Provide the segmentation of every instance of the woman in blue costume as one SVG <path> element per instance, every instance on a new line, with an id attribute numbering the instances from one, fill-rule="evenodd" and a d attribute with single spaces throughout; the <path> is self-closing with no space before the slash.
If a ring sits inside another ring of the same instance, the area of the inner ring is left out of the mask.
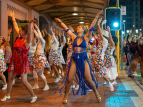
<path id="1" fill-rule="evenodd" d="M 92 74 L 92 70 L 89 64 L 88 57 L 86 51 L 86 41 L 89 41 L 91 39 L 92 35 L 91 31 L 88 31 L 88 32 L 84 37 L 82 36 L 84 31 L 84 27 L 82 26 L 78 26 L 77 29 L 77 36 L 72 32 L 68 29 L 68 28 L 60 19 L 56 18 L 57 21 L 61 23 L 61 25 L 65 30 L 69 36 L 71 36 L 73 43 L 73 53 L 71 57 L 71 60 L 69 66 L 69 71 L 68 69 L 67 74 L 63 80 L 62 84 L 59 86 L 61 86 L 60 93 L 65 92 L 64 99 L 63 98 L 63 103 L 66 104 L 67 102 L 68 93 L 70 89 L 70 87 L 72 83 L 74 76 L 78 76 L 77 79 L 79 84 L 79 88 L 75 94 L 73 90 L 73 94 L 75 95 L 78 95 L 81 88 L 81 95 L 86 95 L 88 90 L 92 88 L 99 103 L 100 101 L 101 103 L 101 98 L 96 88 L 98 87 L 98 86 L 94 77 Z M 104 10 L 101 10 L 96 16 L 92 23 L 90 27 L 90 29 L 95 26 L 96 23 L 99 16 L 102 12 Z"/>

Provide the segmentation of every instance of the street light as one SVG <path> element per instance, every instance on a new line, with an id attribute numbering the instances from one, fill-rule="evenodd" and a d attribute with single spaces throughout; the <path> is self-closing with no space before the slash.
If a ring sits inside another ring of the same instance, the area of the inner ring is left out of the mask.
<path id="1" fill-rule="evenodd" d="M 126 20 L 123 20 L 123 22 L 126 22 Z"/>
<path id="2" fill-rule="evenodd" d="M 136 33 L 138 33 L 138 29 L 136 29 Z"/>
<path id="3" fill-rule="evenodd" d="M 129 30 L 127 30 L 127 33 L 129 33 Z"/>

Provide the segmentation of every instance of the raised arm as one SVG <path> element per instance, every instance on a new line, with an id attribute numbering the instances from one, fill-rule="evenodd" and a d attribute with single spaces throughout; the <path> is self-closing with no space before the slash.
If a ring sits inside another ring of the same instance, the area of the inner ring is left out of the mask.
<path id="1" fill-rule="evenodd" d="M 62 35 L 63 37 L 63 42 L 61 43 L 61 47 L 63 47 L 65 45 L 66 41 L 66 39 L 64 35 L 64 31 Z"/>
<path id="2" fill-rule="evenodd" d="M 25 45 L 27 49 L 29 48 L 31 43 L 32 37 L 32 31 L 33 33 L 32 29 L 32 25 L 34 21 L 34 19 L 31 19 L 29 22 L 28 30 L 27 37 Z"/>
<path id="3" fill-rule="evenodd" d="M 45 40 L 43 38 L 41 33 L 38 27 L 35 23 L 34 25 L 36 30 L 34 30 L 34 32 L 37 38 L 41 41 L 41 44 L 45 44 Z M 37 30 L 37 31 L 36 31 Z"/>
<path id="4" fill-rule="evenodd" d="M 12 28 L 8 29 L 8 34 L 7 39 L 3 45 L 4 47 L 5 48 L 8 44 L 10 40 L 10 36 L 12 31 Z"/>
<path id="5" fill-rule="evenodd" d="M 100 26 L 101 20 L 100 18 L 98 21 L 98 28 L 99 32 L 98 32 L 100 36 L 100 38 L 103 42 L 103 36 L 102 31 Z"/>
<path id="6" fill-rule="evenodd" d="M 56 18 L 54 19 L 62 24 L 61 25 L 67 33 L 68 35 L 72 37 L 72 39 L 75 39 L 76 37 L 76 35 L 63 23 L 60 19 Z"/>
<path id="7" fill-rule="evenodd" d="M 107 26 L 107 29 L 109 33 L 109 42 L 110 42 L 112 47 L 115 47 L 115 44 L 112 38 L 111 31 L 110 33 L 110 28 L 111 27 Z"/>
<path id="8" fill-rule="evenodd" d="M 19 28 L 15 19 L 14 13 L 10 11 L 9 12 L 9 13 L 12 18 L 13 25 L 15 30 L 16 30 L 16 31 L 19 36 Z"/>
<path id="9" fill-rule="evenodd" d="M 101 29 L 103 32 L 103 26 L 107 21 L 108 20 L 104 20 L 101 25 Z"/>
<path id="10" fill-rule="evenodd" d="M 55 45 L 57 48 L 59 45 L 59 43 L 55 36 L 55 30 L 53 33 L 53 27 L 51 25 L 50 30 L 52 34 L 52 38 Z"/>
<path id="11" fill-rule="evenodd" d="M 90 29 L 95 26 L 96 22 L 97 22 L 98 18 L 103 11 L 102 9 L 96 16 L 92 22 L 92 23 L 89 28 Z M 93 36 L 90 36 L 90 33 L 92 32 L 88 31 L 84 38 L 88 37 L 89 39 Z"/>

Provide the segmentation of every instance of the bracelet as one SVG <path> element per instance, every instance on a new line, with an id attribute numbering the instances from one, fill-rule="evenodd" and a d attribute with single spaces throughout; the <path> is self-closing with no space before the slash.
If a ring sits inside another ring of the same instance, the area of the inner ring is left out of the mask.
<path id="1" fill-rule="evenodd" d="M 74 31 L 73 33 L 76 35 L 76 33 Z"/>
<path id="2" fill-rule="evenodd" d="M 66 33 L 71 29 L 67 28 L 69 29 L 65 30 Z"/>
<path id="3" fill-rule="evenodd" d="M 8 35 L 9 37 L 11 33 L 8 33 Z"/>
<path id="4" fill-rule="evenodd" d="M 89 31 L 92 31 L 96 29 L 94 26 L 90 28 Z"/>

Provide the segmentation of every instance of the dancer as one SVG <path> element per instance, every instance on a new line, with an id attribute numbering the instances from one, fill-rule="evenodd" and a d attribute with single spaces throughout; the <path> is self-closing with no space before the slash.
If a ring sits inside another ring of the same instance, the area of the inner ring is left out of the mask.
<path id="1" fill-rule="evenodd" d="M 28 56 L 27 56 L 30 46 L 31 41 L 32 25 L 34 21 L 33 19 L 29 21 L 29 27 L 27 24 L 20 27 L 22 28 L 19 29 L 14 16 L 14 13 L 10 11 L 9 13 L 12 18 L 13 24 L 16 31 L 20 36 L 16 41 L 14 44 L 14 48 L 10 62 L 8 69 L 9 73 L 8 74 L 8 82 L 7 93 L 3 99 L 1 99 L 1 101 L 5 101 L 9 99 L 10 99 L 10 94 L 12 87 L 12 83 L 16 73 L 16 75 L 18 75 L 22 76 L 21 77 L 22 82 L 27 89 L 30 93 L 32 97 L 31 103 L 32 103 L 36 102 L 37 98 L 37 95 L 36 97 L 31 86 L 28 82 L 27 79 L 27 75 L 28 69 L 30 66 L 29 59 L 28 61 Z"/>
<path id="2" fill-rule="evenodd" d="M 58 70 L 62 70 L 61 71 L 63 77 L 64 75 L 62 64 L 66 64 L 65 63 L 62 53 L 63 46 L 65 45 L 66 41 L 64 34 L 64 32 L 62 32 L 62 38 L 59 32 L 58 30 L 58 35 L 56 37 L 59 42 L 58 52 L 59 60 Z"/>
<path id="3" fill-rule="evenodd" d="M 59 75 L 58 68 L 57 68 L 59 64 L 58 51 L 59 42 L 58 41 L 55 36 L 55 29 L 53 33 L 53 28 L 51 25 L 50 31 L 51 29 L 52 36 L 51 41 L 52 39 L 51 43 L 52 41 L 51 46 L 51 47 L 49 55 L 49 60 L 50 66 L 51 66 L 53 71 L 55 72 L 56 78 L 54 82 L 56 83 L 60 81 L 60 79 L 61 79 Z"/>
<path id="4" fill-rule="evenodd" d="M 111 27 L 107 26 L 107 29 L 109 33 L 109 41 L 108 46 L 105 52 L 104 59 L 104 64 L 106 68 L 107 71 L 107 75 L 110 80 L 113 80 L 113 83 L 111 84 L 116 85 L 117 84 L 116 79 L 118 75 L 117 68 L 117 66 L 115 60 L 113 56 L 113 52 L 115 49 L 115 44 L 113 40 L 111 35 L 110 28 Z M 106 84 L 106 81 L 103 83 Z"/>
<path id="5" fill-rule="evenodd" d="M 97 98 L 98 102 L 101 102 L 101 98 L 96 88 L 97 88 L 98 84 L 97 86 L 96 79 L 95 81 L 93 74 L 92 76 L 92 71 L 90 66 L 89 65 L 88 57 L 86 51 L 86 39 L 88 42 L 91 38 L 91 35 L 92 33 L 88 31 L 88 32 L 84 37 L 82 36 L 85 29 L 83 26 L 78 26 L 77 28 L 77 32 L 78 36 L 77 36 L 68 29 L 68 28 L 60 19 L 56 18 L 57 21 L 61 23 L 61 25 L 72 39 L 73 43 L 73 53 L 71 57 L 71 60 L 69 65 L 69 69 L 66 76 L 65 77 L 61 85 L 59 86 L 63 85 L 62 86 L 60 90 L 60 93 L 65 92 L 65 93 L 63 101 L 64 104 L 67 103 L 67 99 L 69 90 L 71 85 L 73 81 L 74 76 L 78 77 L 79 88 L 77 92 L 75 93 L 73 92 L 74 96 L 76 94 L 77 95 L 79 94 L 79 90 L 82 89 L 81 91 L 81 95 L 86 95 L 88 89 L 93 89 L 94 92 Z M 90 27 L 91 29 L 96 23 L 97 19 L 102 12 L 103 10 L 96 15 L 96 17 L 93 21 Z M 89 87 L 86 87 L 87 86 Z M 65 91 L 64 90 L 65 88 Z"/>
<path id="6" fill-rule="evenodd" d="M 8 68 L 12 54 L 12 52 L 10 44 L 8 42 L 8 44 L 5 48 L 5 53 L 4 57 L 6 65 Z M 6 77 L 6 81 L 8 81 L 8 71 L 7 69 L 4 73 L 5 77 Z M 15 84 L 15 80 L 14 78 L 13 85 Z"/>
<path id="7" fill-rule="evenodd" d="M 44 82 L 45 85 L 43 90 L 45 91 L 49 89 L 49 85 L 48 87 L 46 78 L 43 73 L 44 71 L 44 67 L 49 68 L 50 68 L 50 66 L 47 60 L 47 59 L 44 54 L 45 44 L 46 42 L 43 38 L 39 29 L 36 24 L 34 24 L 35 28 L 35 30 L 33 27 L 34 32 L 36 37 L 39 41 L 37 45 L 37 48 L 34 56 L 33 63 L 34 61 L 33 68 L 33 75 L 35 83 L 33 87 L 33 89 L 37 89 L 39 88 L 38 83 L 38 78 L 37 73 L 38 73 Z"/>
<path id="8" fill-rule="evenodd" d="M 107 31 L 103 30 L 100 28 L 100 24 L 102 19 L 99 19 L 98 22 L 98 30 L 99 34 L 98 37 L 99 45 L 97 47 L 95 56 L 95 60 L 94 64 L 95 62 L 96 71 L 98 71 L 102 76 L 105 80 L 106 81 L 109 83 L 110 90 L 113 91 L 114 91 L 114 88 L 112 84 L 109 80 L 106 74 L 107 71 L 106 70 L 104 64 L 104 58 L 105 52 L 107 48 L 108 44 L 108 40 L 107 39 L 105 39 L 109 37 L 109 33 Z M 105 22 L 104 20 L 103 23 Z"/>
<path id="9" fill-rule="evenodd" d="M 46 42 L 45 47 L 45 54 L 47 58 L 48 61 L 48 59 L 51 46 L 51 35 L 48 33 L 47 32 L 45 28 L 44 29 L 43 33 L 42 31 L 43 35 L 46 35 L 43 37 Z M 48 70 L 47 69 L 47 74 L 50 74 L 51 68 L 47 68 Z"/>
<path id="10" fill-rule="evenodd" d="M 11 27 L 8 31 L 8 34 L 7 41 L 4 42 L 4 40 L 0 35 L 0 59 L 1 57 L 0 64 L 0 77 L 2 80 L 4 84 L 2 90 L 6 90 L 7 88 L 6 78 L 5 77 L 3 73 L 6 71 L 6 64 L 4 60 L 4 50 L 7 45 L 8 45 L 10 38 L 10 36 L 12 29 Z"/>
<path id="11" fill-rule="evenodd" d="M 37 46 L 36 39 L 37 38 L 33 37 L 32 41 L 28 54 L 29 61 L 31 66 L 32 67 L 34 63 L 33 61 L 34 57 L 34 53 L 35 53 Z"/>
<path id="12" fill-rule="evenodd" d="M 91 52 L 90 56 L 89 61 L 91 65 L 91 67 L 94 73 L 95 73 L 96 69 L 95 66 L 96 68 L 94 61 L 95 56 L 96 52 L 96 48 L 98 45 L 98 40 L 95 36 L 95 34 L 93 32 L 94 37 L 91 38 L 93 39 L 89 41 L 89 42 L 91 46 L 90 54 Z"/>

